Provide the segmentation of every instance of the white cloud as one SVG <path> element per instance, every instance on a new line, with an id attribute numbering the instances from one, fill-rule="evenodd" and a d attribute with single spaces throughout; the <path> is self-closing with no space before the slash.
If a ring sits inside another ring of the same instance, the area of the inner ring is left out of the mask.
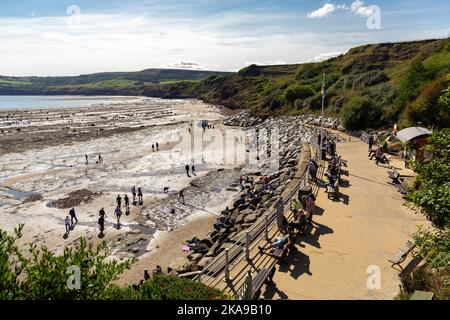
<path id="1" fill-rule="evenodd" d="M 313 58 L 310 62 L 321 62 L 327 60 L 331 58 L 333 58 L 345 53 L 346 52 L 331 52 L 327 53 L 322 53 Z"/>
<path id="2" fill-rule="evenodd" d="M 373 10 L 370 7 L 366 6 L 365 5 L 364 1 L 358 0 L 354 0 L 350 7 L 351 12 L 355 14 L 360 16 L 367 17 L 373 14 Z"/>
<path id="3" fill-rule="evenodd" d="M 314 11 L 310 12 L 307 16 L 310 18 L 321 18 L 326 16 L 335 11 L 336 9 L 335 5 L 334 5 L 330 3 L 326 3 L 320 8 Z"/>
<path id="4" fill-rule="evenodd" d="M 74 26 L 68 16 L 53 17 L 11 18 L 0 17 L 0 75 L 73 75 L 107 71 L 131 71 L 163 66 L 168 67 L 181 67 L 204 68 L 212 70 L 239 70 L 247 62 L 257 61 L 261 64 L 298 63 L 308 61 L 323 53 L 342 52 L 358 45 L 388 41 L 410 40 L 448 36 L 449 28 L 384 29 L 379 32 L 340 32 L 338 25 L 335 31 L 314 30 L 310 28 L 299 30 L 298 15 L 291 13 L 253 12 L 223 12 L 208 16 L 194 17 L 187 15 L 173 16 L 154 11 L 150 13 L 91 14 L 82 13 L 78 25 Z"/>
<path id="5" fill-rule="evenodd" d="M 170 62 L 172 63 L 162 65 L 162 67 L 167 68 L 183 69 L 198 70 L 207 70 L 210 68 L 206 65 L 201 63 L 189 61 L 177 61 L 175 62 Z"/>

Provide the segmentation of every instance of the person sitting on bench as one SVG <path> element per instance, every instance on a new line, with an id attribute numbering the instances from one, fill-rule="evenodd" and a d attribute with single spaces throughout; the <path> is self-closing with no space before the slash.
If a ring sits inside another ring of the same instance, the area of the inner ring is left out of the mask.
<path id="1" fill-rule="evenodd" d="M 325 192 L 329 192 L 330 188 L 332 190 L 334 190 L 336 181 L 337 181 L 337 176 L 332 174 L 328 172 L 327 174 L 326 172 L 326 176 L 328 179 L 328 183 L 326 184 L 326 188 Z"/>
<path id="2" fill-rule="evenodd" d="M 271 247 L 265 248 L 258 246 L 259 251 L 265 251 L 269 250 L 272 252 L 276 249 L 281 249 L 292 248 L 293 245 L 294 247 L 295 241 L 295 235 L 294 231 L 292 227 L 288 227 L 287 230 L 287 234 L 286 234 L 276 239 L 278 240 L 271 244 Z"/>
<path id="3" fill-rule="evenodd" d="M 294 230 L 298 230 L 298 233 L 303 236 L 306 234 L 305 229 L 306 231 L 307 221 L 307 217 L 304 211 L 301 211 L 299 215 L 298 219 L 295 219 L 289 223 L 289 227 L 293 229 Z"/>

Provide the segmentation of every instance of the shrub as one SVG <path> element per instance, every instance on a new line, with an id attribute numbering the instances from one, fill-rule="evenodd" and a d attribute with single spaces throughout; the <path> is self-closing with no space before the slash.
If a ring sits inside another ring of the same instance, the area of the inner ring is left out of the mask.
<path id="1" fill-rule="evenodd" d="M 377 127 L 382 113 L 380 107 L 367 98 L 355 97 L 350 100 L 344 104 L 340 112 L 340 116 L 342 123 L 344 127 L 351 130 L 355 130 L 364 129 L 370 127 L 372 128 Z"/>
<path id="2" fill-rule="evenodd" d="M 440 98 L 444 89 L 446 88 L 447 81 L 445 76 L 442 77 L 431 82 L 424 87 L 418 97 L 406 107 L 402 116 L 402 120 L 403 126 L 414 125 L 420 121 L 423 125 L 435 126 L 439 128 L 450 127 L 450 104 L 446 101 Z"/>
<path id="3" fill-rule="evenodd" d="M 314 92 L 310 86 L 304 86 L 296 84 L 294 84 L 287 87 L 284 92 L 284 96 L 285 100 L 289 102 L 293 102 L 298 99 L 305 99 L 314 95 Z"/>

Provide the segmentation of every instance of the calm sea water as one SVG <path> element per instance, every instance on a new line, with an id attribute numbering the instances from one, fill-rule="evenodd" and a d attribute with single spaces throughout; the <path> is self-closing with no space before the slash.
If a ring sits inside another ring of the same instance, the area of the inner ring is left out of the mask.
<path id="1" fill-rule="evenodd" d="M 0 109 L 4 110 L 8 109 L 37 109 L 63 107 L 77 107 L 86 106 L 94 104 L 107 103 L 117 103 L 130 100 L 139 99 L 139 97 L 104 96 L 94 96 L 96 97 L 88 96 L 0 96 Z"/>

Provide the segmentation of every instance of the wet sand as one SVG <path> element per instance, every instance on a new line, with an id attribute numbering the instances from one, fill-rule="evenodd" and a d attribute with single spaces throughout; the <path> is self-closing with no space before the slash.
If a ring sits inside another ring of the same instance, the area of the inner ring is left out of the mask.
<path id="1" fill-rule="evenodd" d="M 124 276 L 124 283 L 138 282 L 144 269 L 152 269 L 156 264 L 165 265 L 184 254 L 180 245 L 189 238 L 205 236 L 212 228 L 212 224 L 226 203 L 232 201 L 237 191 L 230 187 L 239 175 L 239 169 L 232 165 L 223 167 L 207 161 L 196 164 L 196 176 L 187 177 L 183 165 L 188 162 L 176 152 L 180 137 L 180 129 L 194 129 L 198 120 L 207 120 L 216 125 L 216 130 L 224 130 L 220 123 L 224 113 L 221 108 L 204 104 L 195 100 L 166 100 L 138 98 L 118 104 L 108 104 L 77 108 L 33 110 L 0 111 L 0 228 L 9 231 L 20 223 L 25 223 L 24 235 L 20 244 L 32 243 L 46 246 L 57 255 L 66 246 L 76 244 L 82 236 L 95 244 L 106 240 L 113 258 L 122 259 L 137 257 L 141 259 L 129 274 Z M 144 188 L 144 205 L 131 206 L 131 214 L 122 216 L 120 228 L 116 224 L 113 214 L 116 196 L 127 194 L 131 198 L 130 189 L 133 185 Z M 71 207 L 51 207 L 55 203 L 63 204 L 69 194 L 81 195 L 74 205 L 79 221 L 68 236 L 64 237 L 64 219 Z M 104 237 L 99 237 L 97 221 L 99 208 L 104 208 L 106 212 L 106 231 Z M 186 206 L 178 204 L 176 192 L 186 187 Z M 158 141 L 161 150 L 153 152 L 152 147 Z M 103 155 L 104 163 L 96 163 L 99 154 Z M 88 154 L 89 164 L 85 163 L 84 154 Z M 170 214 L 170 208 L 175 208 L 175 215 Z M 164 186 L 169 188 L 168 194 L 163 192 Z"/>

